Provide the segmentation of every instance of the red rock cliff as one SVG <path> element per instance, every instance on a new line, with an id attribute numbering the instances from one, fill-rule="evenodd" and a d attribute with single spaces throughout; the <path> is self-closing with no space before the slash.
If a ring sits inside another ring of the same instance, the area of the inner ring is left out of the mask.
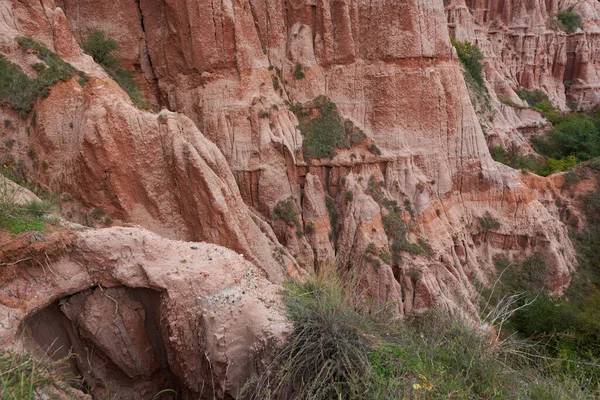
<path id="1" fill-rule="evenodd" d="M 495 7 L 493 13 L 469 13 L 465 4 L 422 0 L 412 2 L 362 1 L 238 1 L 217 3 L 203 0 L 153 1 L 127 2 L 118 18 L 113 18 L 109 6 L 67 0 L 55 3 L 13 2 L 3 35 L 5 54 L 21 57 L 12 38 L 29 34 L 95 78 L 83 89 L 73 81 L 58 85 L 37 107 L 35 134 L 27 138 L 24 125 L 18 125 L 19 150 L 31 145 L 50 166 L 43 172 L 35 162 L 27 162 L 35 180 L 52 188 L 68 191 L 88 206 L 102 206 L 121 220 L 137 223 L 170 237 L 213 241 L 243 253 L 268 272 L 273 281 L 282 281 L 284 273 L 329 268 L 333 265 L 356 270 L 364 279 L 365 295 L 383 301 L 396 301 L 398 313 L 434 306 L 457 310 L 470 307 L 471 279 L 486 280 L 495 253 L 520 257 L 539 251 L 549 261 L 549 282 L 557 292 L 568 282 L 575 257 L 565 227 L 539 203 L 514 170 L 493 162 L 449 39 L 447 19 L 461 19 L 449 30 L 464 30 L 463 38 L 482 33 L 478 27 L 497 15 L 505 24 L 544 28 L 548 13 L 542 6 L 522 20 L 522 9 Z M 302 153 L 303 138 L 288 104 L 309 101 L 324 94 L 380 149 L 380 155 L 361 144 L 340 151 L 331 159 L 308 159 Z M 118 40 L 125 63 L 141 69 L 149 85 L 158 85 L 157 101 L 173 112 L 162 111 L 158 116 L 132 108 L 119 88 L 73 43 L 95 28 L 102 28 Z M 552 59 L 556 68 L 567 63 L 548 46 L 537 43 L 532 60 L 504 67 L 535 87 L 543 79 L 558 87 L 556 74 L 538 70 Z M 427 254 L 397 249 L 383 223 L 393 202 L 408 231 L 406 242 L 426 241 Z M 297 226 L 290 227 L 274 214 L 275 207 L 291 197 L 298 216 Z M 480 220 L 489 212 L 501 225 L 491 233 L 481 229 Z M 377 254 L 399 254 L 391 259 L 366 256 L 374 246 Z M 492 55 L 492 46 L 486 30 L 484 51 Z M 332 227 L 326 204 L 338 215 Z M 519 45 L 529 57 L 525 32 Z M 564 42 L 564 35 L 553 34 L 548 40 Z M 299 64 L 305 79 L 295 76 Z"/>

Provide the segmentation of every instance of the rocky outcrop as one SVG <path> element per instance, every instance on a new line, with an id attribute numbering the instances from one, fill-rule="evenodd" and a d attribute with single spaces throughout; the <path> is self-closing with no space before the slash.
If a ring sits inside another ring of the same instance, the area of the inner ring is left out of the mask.
<path id="1" fill-rule="evenodd" d="M 213 244 L 170 241 L 143 230 L 128 227 L 78 232 L 59 231 L 43 236 L 38 233 L 34 240 L 27 234 L 0 245 L 0 340 L 5 347 L 22 338 L 21 328 L 28 330 L 26 346 L 42 355 L 62 358 L 74 352 L 77 356 L 69 361 L 72 372 L 83 377 L 94 395 L 101 397 L 113 392 L 121 399 L 149 399 L 163 389 L 174 389 L 185 399 L 212 398 L 234 398 L 251 374 L 256 373 L 276 343 L 283 338 L 289 327 L 275 306 L 279 300 L 277 286 L 269 282 L 262 271 L 234 252 Z"/>
<path id="2" fill-rule="evenodd" d="M 580 1 L 503 1 L 453 0 L 445 3 L 450 33 L 459 40 L 475 42 L 486 55 L 486 76 L 490 88 L 495 92 L 506 96 L 516 103 L 521 104 L 512 91 L 518 88 L 540 89 L 548 94 L 553 103 L 562 109 L 567 109 L 567 101 L 583 110 L 595 109 L 598 103 L 598 87 L 597 48 L 600 8 L 598 2 L 586 0 Z M 583 28 L 571 33 L 565 33 L 559 27 L 557 17 L 558 11 L 570 10 L 582 16 Z"/>
<path id="3" fill-rule="evenodd" d="M 167 110 L 155 115 L 134 109 L 114 82 L 77 49 L 59 54 L 94 77 L 83 89 L 74 80 L 54 86 L 49 97 L 36 106 L 36 122 L 29 137 L 22 123 L 16 132 L 23 154 L 30 145 L 38 159 L 26 162 L 36 181 L 55 189 L 68 191 L 89 207 L 102 207 L 119 220 L 141 224 L 167 237 L 212 241 L 242 253 L 267 272 L 273 281 L 281 281 L 287 273 L 294 275 L 334 264 L 362 276 L 365 296 L 396 303 L 398 314 L 435 306 L 458 312 L 473 308 L 471 280 L 487 281 L 495 253 L 520 258 L 539 251 L 549 264 L 549 285 L 560 293 L 576 260 L 565 227 L 544 208 L 512 170 L 493 162 L 445 27 L 447 11 L 440 2 L 422 0 L 408 4 L 374 1 L 302 2 L 240 2 L 214 4 L 207 1 L 153 2 L 141 0 L 140 13 L 126 12 L 114 26 L 142 24 L 149 59 Z M 341 116 L 367 135 L 365 141 L 338 151 L 333 158 L 311 159 L 304 153 L 299 121 L 289 106 L 323 95 L 336 104 Z M 28 25 L 12 27 L 11 36 L 32 35 L 60 53 L 65 48 L 53 43 L 72 43 L 60 9 L 51 3 L 18 8 L 7 20 L 28 20 Z M 85 32 L 106 22 L 105 12 L 89 3 L 64 1 L 67 14 L 91 17 L 67 19 L 75 32 Z M 512 112 L 503 119 L 507 126 L 517 119 L 533 126 L 542 122 L 533 111 Z M 501 224 L 490 232 L 483 230 L 479 221 L 488 213 Z M 291 213 L 287 222 L 274 212 L 278 205 L 289 201 Z M 115 34 L 124 52 L 135 45 Z M 6 53 L 16 60 L 23 57 L 13 44 Z M 41 13 L 55 16 L 51 29 Z M 364 256 L 374 246 L 378 257 Z M 48 170 L 39 168 L 44 159 Z"/>
<path id="4" fill-rule="evenodd" d="M 39 145 L 36 157 L 41 160 L 50 160 L 48 167 L 36 180 L 74 194 L 85 204 L 103 207 L 107 213 L 121 220 L 141 224 L 169 238 L 203 240 L 220 244 L 244 254 L 267 272 L 273 281 L 280 281 L 296 268 L 286 254 L 283 262 L 274 260 L 272 254 L 277 246 L 264 235 L 252 219 L 240 195 L 237 185 L 221 152 L 199 132 L 193 123 L 182 115 L 164 111 L 159 114 L 141 113 L 124 100 L 119 88 L 108 82 L 92 79 L 82 90 L 74 81 L 55 88 L 47 101 L 38 106 L 35 143 Z M 65 135 L 70 138 L 69 148 L 63 146 Z M 63 113 L 68 106 L 69 112 Z"/>
<path id="5" fill-rule="evenodd" d="M 31 36 L 90 77 L 87 83 L 72 79 L 56 84 L 25 119 L 4 105 L 0 157 L 24 177 L 55 192 L 66 191 L 90 210 L 101 209 L 118 224 L 139 224 L 155 233 L 128 227 L 12 239 L 0 244 L 0 338 L 3 344 L 13 341 L 22 325 L 33 331 L 30 348 L 48 348 L 58 336 L 57 344 L 78 354 L 71 367 L 100 393 L 105 386 L 129 398 L 150 398 L 165 387 L 174 388 L 189 398 L 233 397 L 288 328 L 275 307 L 278 282 L 314 271 L 351 271 L 366 305 L 388 304 L 398 316 L 436 306 L 454 313 L 476 315 L 474 281 L 489 283 L 496 255 L 518 260 L 539 252 L 547 262 L 547 286 L 557 295 L 568 285 L 576 260 L 568 233 L 551 201 L 545 178 L 525 176 L 490 159 L 488 144 L 525 141 L 523 136 L 544 129 L 546 123 L 536 111 L 505 104 L 507 99 L 521 106 L 515 88 L 543 88 L 560 108 L 565 108 L 564 77 L 577 76 L 571 92 L 581 89 L 580 105 L 594 104 L 593 58 L 584 49 L 591 47 L 593 12 L 585 17 L 586 31 L 568 35 L 552 29 L 548 21 L 567 5 L 550 1 L 433 1 L 393 2 L 381 0 L 277 1 L 140 0 L 124 2 L 117 18 L 111 2 L 0 0 L 0 52 L 35 77 L 36 55 L 17 47 L 16 36 Z M 136 109 L 116 83 L 79 46 L 94 29 L 100 29 L 119 42 L 123 68 L 136 71 L 144 89 L 162 109 L 158 114 Z M 490 95 L 490 113 L 472 102 L 447 27 L 457 39 L 476 41 L 486 54 L 485 76 Z M 316 158 L 306 152 L 300 124 L 328 117 L 325 128 L 359 135 L 330 157 Z M 318 98 L 331 100 L 340 114 L 325 115 L 322 109 L 300 106 Z M 217 245 L 180 242 L 175 240 L 206 241 Z"/>

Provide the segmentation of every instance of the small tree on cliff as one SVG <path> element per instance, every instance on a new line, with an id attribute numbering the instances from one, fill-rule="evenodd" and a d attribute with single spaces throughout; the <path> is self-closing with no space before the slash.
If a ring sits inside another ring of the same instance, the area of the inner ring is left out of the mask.
<path id="1" fill-rule="evenodd" d="M 104 32 L 98 31 L 94 31 L 88 38 L 82 47 L 85 52 L 93 57 L 94 61 L 101 65 L 106 69 L 110 69 L 119 67 L 120 62 L 118 58 L 109 54 L 115 51 L 119 51 L 120 49 L 119 45 L 112 39 L 105 37 Z"/>
<path id="2" fill-rule="evenodd" d="M 451 37 L 451 43 L 456 48 L 459 59 L 464 68 L 468 72 L 478 85 L 483 86 L 482 64 L 481 63 L 484 57 L 478 46 L 470 42 L 461 42 Z"/>

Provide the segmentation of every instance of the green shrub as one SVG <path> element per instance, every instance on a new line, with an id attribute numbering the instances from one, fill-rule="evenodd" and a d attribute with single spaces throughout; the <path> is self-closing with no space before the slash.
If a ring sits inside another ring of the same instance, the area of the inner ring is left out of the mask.
<path id="1" fill-rule="evenodd" d="M 493 217 L 487 210 L 483 217 L 479 218 L 480 225 L 483 231 L 497 230 L 499 229 L 501 225 L 499 221 L 494 218 Z"/>
<path id="2" fill-rule="evenodd" d="M 149 107 L 147 102 L 142 92 L 140 91 L 133 72 L 120 69 L 117 69 L 113 71 L 108 71 L 111 78 L 117 82 L 121 87 L 121 88 L 127 92 L 131 100 L 135 106 L 142 109 L 146 109 Z"/>
<path id="3" fill-rule="evenodd" d="M 311 101 L 303 104 L 298 103 L 296 104 L 287 103 L 291 111 L 295 114 L 299 121 L 299 128 L 304 138 L 303 145 L 303 151 L 306 158 L 319 158 L 328 157 L 332 160 L 335 155 L 338 148 L 348 148 L 352 145 L 358 145 L 364 142 L 367 137 L 364 131 L 354 125 L 351 120 L 342 118 L 337 108 L 336 104 L 332 102 L 324 96 L 320 96 Z M 381 154 L 381 151 L 372 143 L 369 150 L 377 154 Z"/>
<path id="4" fill-rule="evenodd" d="M 33 201 L 29 203 L 25 206 L 25 212 L 34 217 L 42 217 L 50 212 L 52 208 L 52 204 L 46 200 L 40 201 Z"/>
<path id="5" fill-rule="evenodd" d="M 535 107 L 542 103 L 550 103 L 549 99 L 546 93 L 538 89 L 532 91 L 525 89 L 516 90 L 517 95 L 531 107 Z"/>
<path id="6" fill-rule="evenodd" d="M 368 353 L 369 343 L 363 332 L 366 323 L 364 318 L 349 305 L 343 286 L 339 280 L 314 278 L 302 284 L 287 284 L 284 294 L 287 315 L 293 327 L 288 339 L 279 353 L 267 374 L 263 375 L 248 398 L 257 399 L 324 399 L 353 398 L 358 395 L 355 386 L 360 384 L 360 378 L 368 371 L 369 365 Z"/>
<path id="7" fill-rule="evenodd" d="M 88 36 L 87 40 L 83 43 L 82 48 L 84 52 L 93 57 L 94 61 L 103 66 L 104 68 L 109 69 L 118 68 L 120 64 L 120 60 L 118 58 L 111 55 L 112 52 L 121 50 L 120 49 L 119 45 L 112 39 L 105 37 L 104 32 L 98 31 L 94 31 Z"/>
<path id="8" fill-rule="evenodd" d="M 382 153 L 380 149 L 373 143 L 369 146 L 369 151 L 374 154 L 377 155 L 381 155 Z"/>
<path id="9" fill-rule="evenodd" d="M 366 134 L 361 130 L 356 131 L 358 132 L 353 132 L 350 136 L 351 142 L 353 145 L 357 145 L 361 143 L 365 140 L 366 136 Z"/>
<path id="10" fill-rule="evenodd" d="M 302 64 L 298 63 L 295 65 L 294 72 L 294 76 L 297 80 L 304 79 L 305 77 L 305 73 L 304 73 Z"/>
<path id="11" fill-rule="evenodd" d="M 104 33 L 100 31 L 95 31 L 88 36 L 87 40 L 83 43 L 82 48 L 87 54 L 91 55 L 95 62 L 102 66 L 110 76 L 114 80 L 125 90 L 136 107 L 144 109 L 150 108 L 144 96 L 138 86 L 133 72 L 124 70 L 120 68 L 120 60 L 110 54 L 121 49 L 114 40 L 106 37 Z"/>
<path id="12" fill-rule="evenodd" d="M 392 260 L 391 255 L 390 253 L 382 249 L 381 249 L 379 253 L 379 257 L 385 264 L 390 265 L 392 264 Z"/>
<path id="13" fill-rule="evenodd" d="M 300 122 L 299 128 L 303 136 L 303 149 L 304 153 L 307 158 L 321 158 L 326 157 L 333 158 L 336 153 L 336 148 L 346 148 L 349 146 L 348 139 L 343 123 L 342 119 L 335 104 L 322 96 L 304 105 L 297 105 L 289 108 L 296 114 Z M 311 118 L 311 113 L 312 109 L 318 111 L 319 116 L 315 118 Z"/>
<path id="14" fill-rule="evenodd" d="M 298 214 L 295 202 L 293 198 L 286 199 L 288 200 L 279 201 L 273 211 L 276 219 L 281 219 L 285 221 L 289 227 L 295 227 L 301 231 L 301 227 L 300 223 L 298 219 Z"/>
<path id="15" fill-rule="evenodd" d="M 490 152 L 492 157 L 495 161 L 500 162 L 515 169 L 526 170 L 540 175 L 544 175 L 545 163 L 539 160 L 534 155 L 529 155 L 525 156 L 520 154 L 516 151 L 507 151 L 501 146 L 493 147 Z"/>
<path id="16" fill-rule="evenodd" d="M 547 160 L 543 175 L 549 175 L 555 172 L 560 171 L 564 171 L 573 167 L 577 164 L 577 158 L 572 155 L 567 156 L 558 160 L 551 158 Z"/>
<path id="17" fill-rule="evenodd" d="M 50 87 L 61 81 L 66 81 L 72 77 L 78 75 L 85 80 L 89 79 L 85 74 L 62 60 L 59 56 L 30 38 L 20 36 L 17 41 L 21 49 L 32 51 L 43 63 L 36 63 L 34 67 L 39 74 L 33 79 L 29 78 L 19 66 L 7 60 L 4 56 L 0 55 L 0 100 L 19 112 L 23 118 L 32 110 L 34 101 L 41 96 L 48 97 Z"/>
<path id="18" fill-rule="evenodd" d="M 20 112 L 22 117 L 26 116 L 32 108 L 34 100 L 41 94 L 40 88 L 36 80 L 29 78 L 22 70 L 19 66 L 7 60 L 4 56 L 0 55 L 0 98 L 12 108 Z"/>
<path id="19" fill-rule="evenodd" d="M 582 20 L 581 16 L 577 13 L 572 11 L 573 7 L 571 7 L 565 11 L 559 11 L 557 17 L 558 21 L 560 24 L 561 29 L 569 33 L 573 32 L 577 29 L 582 27 Z"/>
<path id="20" fill-rule="evenodd" d="M 600 288 L 600 252 L 597 250 L 600 249 L 600 190 L 596 190 L 579 197 L 579 202 L 583 205 L 583 209 L 587 222 L 587 229 L 579 232 L 575 231 L 571 231 L 571 238 L 576 248 L 578 257 L 578 262 L 577 273 L 572 275 L 572 279 L 571 284 L 567 292 L 567 297 L 573 302 L 577 302 L 581 303 L 585 297 L 593 293 L 596 288 Z"/>
<path id="21" fill-rule="evenodd" d="M 377 253 L 377 248 L 374 243 L 373 244 L 372 242 L 368 244 L 365 250 L 365 252 L 371 254 L 376 255 Z"/>
<path id="22" fill-rule="evenodd" d="M 558 159 L 549 158 L 544 162 L 540 160 L 533 155 L 529 155 L 525 156 L 512 151 L 507 151 L 501 146 L 497 146 L 490 150 L 492 158 L 496 161 L 507 165 L 515 169 L 530 171 L 539 175 L 546 176 L 556 172 L 564 171 L 573 167 L 577 164 L 577 159 L 575 156 L 571 155 Z M 540 143 L 540 139 L 535 143 Z"/>
<path id="23" fill-rule="evenodd" d="M 516 90 L 517 95 L 531 107 L 538 111 L 547 119 L 552 123 L 554 123 L 559 120 L 560 120 L 561 116 L 560 112 L 553 106 L 548 97 L 546 93 L 538 89 L 532 91 L 525 89 Z"/>
<path id="24" fill-rule="evenodd" d="M 352 202 L 353 198 L 353 193 L 350 191 L 346 191 L 344 195 L 344 198 L 346 202 Z"/>
<path id="25" fill-rule="evenodd" d="M 486 293 L 485 298 L 491 298 L 493 304 L 496 304 L 502 297 L 528 291 L 535 294 L 546 292 L 547 266 L 540 254 L 534 254 L 521 262 L 513 261 L 512 262 L 505 258 L 501 257 L 495 259 L 495 266 L 499 278 L 494 289 L 495 293 Z"/>
<path id="26" fill-rule="evenodd" d="M 391 212 L 382 218 L 384 230 L 390 241 L 390 247 L 392 260 L 395 265 L 399 265 L 401 261 L 401 252 L 404 251 L 414 254 L 426 254 L 426 250 L 424 249 L 418 244 L 410 242 L 407 237 L 407 230 L 404 222 L 397 213 Z"/>
<path id="27" fill-rule="evenodd" d="M 306 234 L 311 234 L 315 232 L 315 228 L 314 224 L 309 222 L 305 226 L 305 230 Z"/>
<path id="28" fill-rule="evenodd" d="M 547 349 L 548 355 L 556 360 L 554 369 L 565 375 L 577 380 L 583 389 L 600 390 L 600 292 L 596 288 L 580 302 L 567 302 L 561 299 L 557 300 L 544 296 L 534 299 L 531 305 L 518 310 L 510 321 L 513 326 L 523 337 L 542 337 L 549 345 Z"/>
<path id="29" fill-rule="evenodd" d="M 544 358 L 533 344 L 509 340 L 496 342 L 476 332 L 460 320 L 432 311 L 405 318 L 403 322 L 391 318 L 384 308 L 370 314 L 359 309 L 353 301 L 353 287 L 344 286 L 338 277 L 313 277 L 304 283 L 285 285 L 284 297 L 287 316 L 293 327 L 288 339 L 280 348 L 265 373 L 247 385 L 239 398 L 259 400 L 342 399 L 363 400 L 418 399 L 574 399 L 593 398 L 593 391 L 580 389 L 570 376 L 554 366 L 554 360 Z"/>
<path id="30" fill-rule="evenodd" d="M 573 156 L 580 161 L 585 161 L 600 156 L 600 114 L 591 115 L 575 113 L 564 116 L 553 122 L 553 128 L 542 137 L 532 138 L 532 142 L 536 150 L 545 156 L 556 159 L 560 159 Z"/>
<path id="31" fill-rule="evenodd" d="M 106 214 L 106 213 L 103 207 L 95 207 L 91 212 L 91 217 L 96 220 L 103 218 Z"/>
<path id="32" fill-rule="evenodd" d="M 482 66 L 481 62 L 484 58 L 484 57 L 480 49 L 474 44 L 470 42 L 461 42 L 452 37 L 451 38 L 451 42 L 457 52 L 460 61 L 465 71 L 480 87 L 484 86 L 482 71 Z"/>

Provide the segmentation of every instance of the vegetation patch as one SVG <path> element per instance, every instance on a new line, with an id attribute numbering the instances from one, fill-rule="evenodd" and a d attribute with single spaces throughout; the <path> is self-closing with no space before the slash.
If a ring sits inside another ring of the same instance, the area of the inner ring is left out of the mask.
<path id="1" fill-rule="evenodd" d="M 44 228 L 44 221 L 42 218 L 29 215 L 25 214 L 21 215 L 7 215 L 4 213 L 0 213 L 0 230 L 6 230 L 14 235 L 25 232 L 34 231 L 42 231 Z"/>
<path id="2" fill-rule="evenodd" d="M 533 108 L 541 112 L 543 116 L 551 122 L 552 128 L 540 136 L 534 136 L 531 140 L 534 149 L 547 160 L 541 160 L 532 155 L 524 156 L 518 153 L 518 147 L 513 147 L 506 149 L 500 146 L 491 149 L 492 157 L 496 160 L 517 169 L 527 170 L 543 176 L 549 175 L 556 172 L 565 171 L 575 166 L 578 162 L 585 161 L 600 157 L 600 110 L 593 114 L 588 114 L 573 112 L 563 115 L 551 104 L 546 94 L 539 90 L 530 91 L 523 89 L 517 91 L 518 95 Z"/>
<path id="3" fill-rule="evenodd" d="M 131 100 L 137 108 L 148 109 L 148 104 L 143 94 L 139 89 L 133 72 L 124 70 L 120 66 L 120 60 L 111 54 L 115 51 L 119 51 L 121 47 L 112 39 L 105 37 L 104 32 L 98 31 L 93 31 L 82 46 L 84 52 L 92 56 L 94 60 L 105 69 L 112 79 L 116 81 L 128 94 Z"/>
<path id="4" fill-rule="evenodd" d="M 538 89 L 534 90 L 529 90 L 521 88 L 521 89 L 516 90 L 517 95 L 531 107 L 535 108 L 536 107 L 543 103 L 550 103 L 549 99 L 546 93 Z"/>
<path id="5" fill-rule="evenodd" d="M 535 137 L 531 139 L 535 150 L 547 157 L 557 159 L 562 159 L 571 156 L 575 157 L 579 161 L 586 161 L 600 156 L 600 111 L 591 115 L 580 113 L 572 113 L 562 116 L 555 117 L 551 120 L 553 127 L 541 137 Z"/>
<path id="6" fill-rule="evenodd" d="M 413 254 L 428 254 L 431 250 L 427 245 L 427 249 L 423 248 L 420 244 L 410 242 L 407 237 L 408 231 L 405 223 L 400 215 L 401 209 L 396 200 L 390 200 L 384 194 L 381 188 L 381 184 L 377 182 L 373 176 L 370 176 L 366 193 L 370 195 L 378 204 L 381 208 L 387 212 L 382 218 L 383 226 L 390 243 L 391 256 L 394 264 L 399 265 L 401 261 L 401 252 L 406 251 Z M 412 216 L 412 210 L 408 202 L 407 211 Z M 392 265 L 387 262 L 386 264 Z"/>
<path id="7" fill-rule="evenodd" d="M 298 214 L 295 202 L 293 198 L 286 199 L 288 200 L 279 201 L 273 211 L 276 219 L 280 219 L 285 221 L 288 226 L 292 227 L 296 227 L 296 232 L 298 237 L 304 236 L 303 235 L 302 227 L 298 218 Z"/>
<path id="8" fill-rule="evenodd" d="M 0 55 L 0 100 L 19 112 L 23 118 L 32 110 L 34 101 L 40 97 L 47 97 L 50 92 L 50 87 L 61 81 L 68 81 L 71 77 L 78 76 L 84 86 L 88 79 L 85 74 L 64 61 L 55 53 L 28 37 L 18 37 L 17 41 L 21 49 L 32 51 L 42 62 L 36 63 L 34 67 L 37 72 L 36 78 L 31 78 L 17 65 Z"/>
<path id="9" fill-rule="evenodd" d="M 7 180 L 0 180 L 0 230 L 4 230 L 9 232 L 14 235 L 25 232 L 32 231 L 43 231 L 45 224 L 45 216 L 51 211 L 52 205 L 49 201 L 33 201 L 23 206 L 16 203 L 16 199 L 20 196 L 21 187 L 17 187 L 9 186 Z"/>
<path id="10" fill-rule="evenodd" d="M 490 97 L 484 82 L 482 71 L 483 69 L 482 62 L 484 58 L 483 54 L 477 45 L 470 42 L 460 42 L 451 36 L 451 42 L 456 51 L 463 70 L 465 81 L 469 89 L 469 94 L 474 105 L 480 105 L 483 112 L 489 115 L 494 112 L 491 107 Z"/>
<path id="11" fill-rule="evenodd" d="M 482 72 L 482 62 L 484 58 L 483 54 L 477 45 L 470 42 L 461 42 L 452 37 L 451 38 L 451 42 L 457 52 L 460 61 L 465 71 L 465 74 L 468 74 L 476 84 L 483 88 L 484 82 Z"/>
<path id="12" fill-rule="evenodd" d="M 28 354 L 23 352 L 19 352 L 3 350 L 0 353 L 0 399 L 5 399 L 34 400 L 47 397 L 41 394 L 42 389 L 53 388 L 58 389 L 67 394 L 71 394 L 68 382 L 69 376 L 58 371 L 64 366 L 62 362 L 48 362 L 37 360 Z"/>
<path id="13" fill-rule="evenodd" d="M 322 95 L 308 104 L 291 106 L 291 110 L 295 113 L 298 118 L 300 123 L 299 128 L 303 136 L 303 151 L 307 158 L 322 158 L 326 157 L 333 158 L 336 152 L 336 148 L 348 148 L 349 144 L 347 135 L 343 125 L 343 121 L 335 104 Z M 315 118 L 312 117 L 313 113 L 319 114 Z"/>
<path id="14" fill-rule="evenodd" d="M 304 155 L 308 158 L 322 158 L 327 157 L 331 159 L 336 155 L 336 150 L 342 148 L 350 148 L 351 145 L 359 145 L 363 143 L 367 140 L 367 135 L 350 120 L 342 118 L 337 108 L 336 104 L 332 102 L 324 96 L 320 96 L 309 102 L 304 104 L 289 104 L 290 110 L 295 114 L 299 121 L 299 128 L 303 136 L 303 149 Z M 381 155 L 381 151 L 372 143 L 370 150 L 371 151 Z"/>
<path id="15" fill-rule="evenodd" d="M 545 344 L 537 349 L 535 356 L 554 361 L 548 367 L 548 374 L 577 382 L 581 389 L 590 393 L 584 398 L 593 398 L 592 393 L 598 394 L 600 389 L 600 338 L 598 334 L 600 327 L 600 293 L 596 287 L 598 280 L 585 281 L 585 286 L 580 285 L 588 276 L 589 266 L 584 263 L 581 267 L 585 269 L 581 277 L 574 277 L 574 283 L 567 293 L 567 298 L 553 298 L 548 295 L 549 288 L 545 285 L 548 277 L 546 264 L 539 255 L 535 255 L 520 263 L 502 259 L 495 261 L 499 275 L 492 292 L 485 294 L 488 304 L 508 304 L 507 300 L 514 302 L 511 306 L 515 311 L 508 320 L 504 336 L 510 336 L 520 340 L 526 339 L 532 343 Z"/>
<path id="16" fill-rule="evenodd" d="M 483 217 L 479 218 L 479 222 L 482 230 L 485 232 L 499 229 L 501 225 L 499 221 L 494 218 L 493 217 L 487 210 Z"/>
<path id="17" fill-rule="evenodd" d="M 581 16 L 577 13 L 573 11 L 573 7 L 569 7 L 566 11 L 559 11 L 557 16 L 558 24 L 559 28 L 569 33 L 571 33 L 583 26 Z"/>
<path id="18" fill-rule="evenodd" d="M 532 356 L 537 354 L 530 344 L 511 340 L 496 342 L 478 334 L 463 322 L 435 312 L 430 312 L 407 318 L 403 322 L 393 319 L 385 307 L 370 314 L 362 311 L 354 302 L 353 288 L 345 287 L 340 278 L 330 277 L 325 278 L 313 277 L 306 282 L 287 284 L 284 294 L 287 316 L 293 328 L 288 341 L 280 347 L 266 372 L 247 384 L 240 399 L 348 399 L 371 400 L 404 399 L 489 399 L 496 398 L 519 399 L 572 399 L 593 398 L 593 391 L 579 388 L 578 382 L 569 375 L 552 367 L 554 361 Z"/>
<path id="19" fill-rule="evenodd" d="M 303 68 L 302 64 L 298 63 L 297 63 L 294 68 L 294 77 L 298 80 L 304 79 L 306 76 L 304 70 L 303 72 Z"/>
<path id="20" fill-rule="evenodd" d="M 498 146 L 491 149 L 492 158 L 497 161 L 516 169 L 532 172 L 542 176 L 546 176 L 557 171 L 563 171 L 576 165 L 577 160 L 571 156 L 560 160 L 550 159 L 544 161 L 533 155 L 522 155 L 518 153 L 518 148 L 513 147 L 506 151 L 502 146 Z"/>

